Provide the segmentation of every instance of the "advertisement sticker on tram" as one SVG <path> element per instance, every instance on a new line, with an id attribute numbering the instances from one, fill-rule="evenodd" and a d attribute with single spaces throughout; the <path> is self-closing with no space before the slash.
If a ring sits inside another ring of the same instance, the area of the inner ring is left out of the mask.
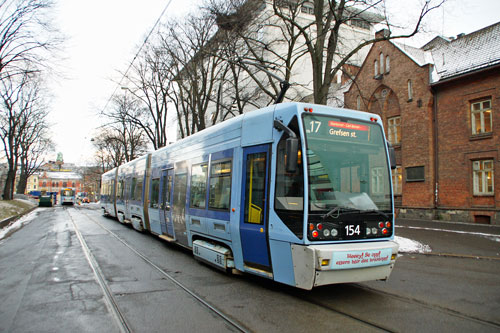
<path id="1" fill-rule="evenodd" d="M 382 265 L 386 265 L 390 263 L 392 253 L 392 249 L 388 248 L 383 249 L 370 250 L 356 251 L 342 251 L 333 253 L 332 269 L 348 269 L 366 267 L 378 266 Z"/>

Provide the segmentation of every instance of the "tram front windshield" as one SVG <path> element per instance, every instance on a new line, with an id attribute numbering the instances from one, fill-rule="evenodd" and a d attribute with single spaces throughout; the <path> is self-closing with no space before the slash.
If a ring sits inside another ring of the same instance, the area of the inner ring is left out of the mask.
<path id="1" fill-rule="evenodd" d="M 391 200 L 390 173 L 387 161 L 386 148 L 382 128 L 377 123 L 367 122 L 345 118 L 309 114 L 305 114 L 303 120 L 306 136 L 306 152 L 308 168 L 309 190 L 309 211 L 313 214 L 332 210 L 336 207 L 349 209 L 390 211 L 392 206 Z"/>

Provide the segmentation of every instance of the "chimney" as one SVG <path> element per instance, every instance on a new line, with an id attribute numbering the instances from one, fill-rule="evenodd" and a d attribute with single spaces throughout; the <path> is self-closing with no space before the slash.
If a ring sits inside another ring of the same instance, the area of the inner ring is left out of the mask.
<path id="1" fill-rule="evenodd" d="M 383 29 L 378 31 L 375 33 L 375 38 L 382 38 L 387 39 L 390 35 L 390 31 L 387 29 Z"/>

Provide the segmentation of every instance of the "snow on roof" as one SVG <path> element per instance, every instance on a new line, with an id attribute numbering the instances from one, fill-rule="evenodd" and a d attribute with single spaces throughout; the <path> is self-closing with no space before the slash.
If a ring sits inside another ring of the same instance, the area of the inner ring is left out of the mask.
<path id="1" fill-rule="evenodd" d="M 462 35 L 455 39 L 446 38 L 441 36 L 436 37 L 419 49 L 401 43 L 391 42 L 400 50 L 404 53 L 417 64 L 421 66 L 429 64 L 433 64 L 433 71 L 431 74 L 431 84 L 456 76 L 494 65 L 500 64 L 500 22 L 466 35 Z"/>
<path id="2" fill-rule="evenodd" d="M 82 176 L 79 174 L 75 172 L 44 172 L 40 177 L 54 179 L 82 179 Z"/>
<path id="3" fill-rule="evenodd" d="M 441 80 L 500 63 L 500 22 L 467 35 L 464 35 L 448 43 L 444 43 L 439 47 L 434 48 L 429 51 L 432 53 L 437 70 Z"/>

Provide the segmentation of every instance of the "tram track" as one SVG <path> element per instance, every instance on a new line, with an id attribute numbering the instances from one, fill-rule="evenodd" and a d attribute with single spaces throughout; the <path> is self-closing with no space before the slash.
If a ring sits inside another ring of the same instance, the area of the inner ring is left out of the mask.
<path id="1" fill-rule="evenodd" d="M 408 303 L 412 303 L 433 310 L 445 313 L 449 315 L 461 318 L 490 326 L 500 330 L 500 323 L 485 319 L 475 316 L 453 309 L 436 304 L 428 302 L 412 297 L 390 292 L 378 290 L 365 285 L 357 284 L 352 284 L 357 288 L 365 290 L 370 292 L 379 294 L 381 296 L 391 297 Z"/>
<path id="2" fill-rule="evenodd" d="M 91 221 L 96 224 L 117 240 L 136 255 L 179 288 L 181 290 L 187 294 L 213 314 L 218 317 L 231 327 L 240 332 L 250 332 L 249 330 L 228 316 L 221 310 L 206 301 L 194 291 L 183 284 L 177 279 L 157 265 L 145 255 L 136 249 L 115 233 L 91 216 L 83 211 L 84 210 L 77 207 L 75 208 L 87 217 Z M 78 238 L 89 263 L 103 292 L 106 302 L 106 304 L 112 313 L 118 325 L 121 332 L 133 332 L 123 313 L 119 308 L 118 303 L 111 290 L 92 253 L 78 227 L 69 212 L 68 212 Z"/>
<path id="3" fill-rule="evenodd" d="M 362 284 L 355 283 L 344 286 L 358 290 L 368 298 L 368 294 L 375 294 L 381 305 L 385 300 L 390 299 L 394 300 L 400 304 L 405 304 L 419 312 L 424 311 L 438 316 L 442 315 L 469 322 L 473 322 L 480 326 L 490 327 L 494 331 L 500 329 L 500 324 L 496 322 L 482 318 L 454 309 L 413 297 L 383 290 L 379 290 Z M 314 293 L 298 290 L 287 293 L 300 300 L 321 308 L 332 313 L 343 316 L 378 331 L 391 332 L 398 332 L 406 330 L 400 328 L 402 323 L 392 323 L 369 316 L 360 309 L 354 309 L 349 306 L 349 297 L 340 296 L 340 302 L 330 299 L 322 299 L 321 296 L 316 297 Z M 98 225 L 104 230 L 121 242 L 125 246 L 171 281 L 188 294 L 227 322 L 238 331 L 245 332 L 250 330 L 245 328 L 205 301 L 193 291 L 184 285 L 177 279 L 166 272 L 144 255 L 134 248 L 123 239 L 82 209 L 77 209 L 81 212 L 90 220 Z"/>
<path id="4" fill-rule="evenodd" d="M 433 312 L 441 313 L 445 315 L 476 323 L 480 325 L 491 327 L 493 332 L 494 331 L 500 330 L 500 324 L 495 322 L 467 314 L 457 310 L 426 302 L 422 300 L 394 293 L 390 293 L 366 286 L 361 284 L 354 283 L 348 285 L 362 291 L 376 294 L 380 300 L 387 298 L 391 298 L 404 303 L 412 305 L 420 309 L 424 308 Z M 396 326 L 389 326 L 380 322 L 370 319 L 360 315 L 360 311 L 352 311 L 348 309 L 342 309 L 343 305 L 338 303 L 332 303 L 321 300 L 311 295 L 300 293 L 300 295 L 296 295 L 297 299 L 309 302 L 311 304 L 333 312 L 350 318 L 373 328 L 386 332 L 404 332 L 406 329 L 400 329 Z"/>

